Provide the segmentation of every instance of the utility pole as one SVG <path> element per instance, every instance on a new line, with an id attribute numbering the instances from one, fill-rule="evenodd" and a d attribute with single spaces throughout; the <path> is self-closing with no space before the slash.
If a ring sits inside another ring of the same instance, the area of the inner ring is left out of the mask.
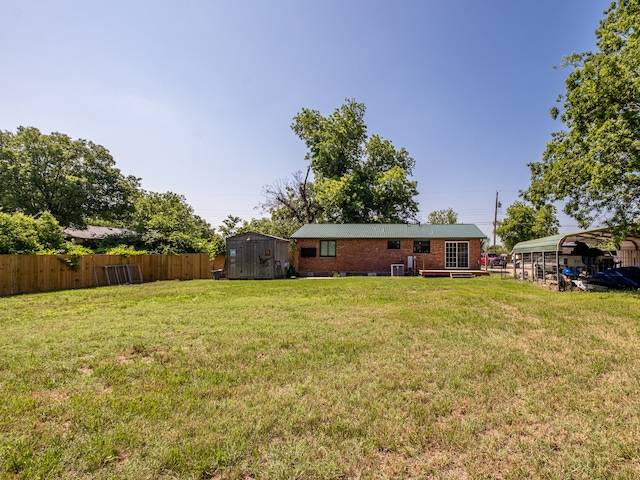
<path id="1" fill-rule="evenodd" d="M 496 251 L 496 240 L 497 220 L 497 213 L 499 208 L 501 208 L 501 205 L 499 201 L 498 195 L 498 191 L 496 191 L 495 207 L 494 212 L 493 233 L 493 244 L 494 254 Z"/>

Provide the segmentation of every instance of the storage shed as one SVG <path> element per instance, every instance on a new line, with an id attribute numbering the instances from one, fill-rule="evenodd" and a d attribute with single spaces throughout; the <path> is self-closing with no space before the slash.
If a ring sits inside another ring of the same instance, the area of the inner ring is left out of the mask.
<path id="1" fill-rule="evenodd" d="M 255 232 L 247 232 L 226 238 L 226 270 L 228 279 L 271 279 L 284 277 L 286 268 L 289 264 L 290 246 L 289 240 Z"/>

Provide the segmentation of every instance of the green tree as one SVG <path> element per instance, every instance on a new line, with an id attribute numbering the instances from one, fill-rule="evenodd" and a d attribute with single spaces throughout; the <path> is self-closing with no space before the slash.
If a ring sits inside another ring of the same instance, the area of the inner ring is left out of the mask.
<path id="1" fill-rule="evenodd" d="M 85 226 L 87 218 L 94 217 L 112 220 L 126 217 L 134 207 L 132 201 L 139 184 L 139 179 L 131 176 L 125 177 L 115 166 L 113 158 L 104 147 L 82 139 L 74 140 L 60 132 L 44 135 L 34 127 L 19 127 L 16 133 L 0 130 L 0 206 L 6 212 L 22 212 L 29 215 L 35 215 L 48 210 L 63 226 Z"/>
<path id="2" fill-rule="evenodd" d="M 251 232 L 256 232 L 281 238 L 288 239 L 296 231 L 301 227 L 300 223 L 286 216 L 280 217 L 277 212 L 272 217 L 268 218 L 252 219 L 248 221 L 232 215 L 228 215 L 219 228 L 223 236 L 226 237 L 242 233 Z"/>
<path id="3" fill-rule="evenodd" d="M 428 216 L 428 223 L 433 224 L 456 224 L 458 220 L 458 215 L 453 209 L 449 208 L 430 212 Z"/>
<path id="4" fill-rule="evenodd" d="M 221 234 L 224 238 L 240 233 L 241 229 L 247 225 L 247 222 L 241 219 L 243 218 L 229 214 L 223 221 L 223 224 L 219 228 Z"/>
<path id="5" fill-rule="evenodd" d="M 285 239 L 288 239 L 303 225 L 287 217 L 283 218 L 276 214 L 269 218 L 252 219 L 241 228 L 241 231 L 253 231 Z"/>
<path id="6" fill-rule="evenodd" d="M 554 235 L 558 233 L 559 222 L 556 217 L 556 210 L 554 206 L 548 205 L 538 208 L 521 201 L 515 201 L 506 211 L 506 217 L 495 231 L 500 237 L 505 247 L 509 252 L 518 243 L 524 241 Z"/>
<path id="7" fill-rule="evenodd" d="M 368 138 L 364 121 L 365 105 L 348 98 L 345 103 L 328 116 L 323 116 L 316 110 L 304 109 L 295 117 L 291 127 L 297 136 L 304 141 L 308 149 L 305 159 L 309 162 L 314 179 L 312 189 L 313 201 L 317 203 L 316 216 L 308 216 L 304 221 L 313 220 L 340 223 L 404 222 L 415 220 L 418 207 L 414 198 L 417 194 L 417 182 L 408 180 L 415 165 L 415 161 L 404 148 L 398 150 L 388 141 L 377 135 Z M 285 202 L 270 204 L 277 210 L 279 206 L 286 207 Z M 294 215 L 289 216 L 301 221 Z"/>
<path id="8" fill-rule="evenodd" d="M 216 234 L 206 221 L 194 213 L 193 209 L 186 201 L 185 197 L 171 192 L 161 193 L 143 191 L 139 194 L 135 204 L 135 208 L 129 227 L 139 233 L 147 251 L 158 253 L 185 253 L 208 252 Z"/>
<path id="9" fill-rule="evenodd" d="M 620 235 L 639 222 L 640 212 L 640 2 L 636 0 L 620 0 L 612 3 L 596 31 L 597 51 L 571 55 L 564 58 L 563 66 L 573 68 L 566 80 L 566 94 L 558 98 L 561 108 L 554 107 L 550 113 L 565 125 L 567 129 L 553 134 L 541 161 L 529 164 L 531 172 L 531 184 L 524 197 L 538 205 L 558 201 L 565 201 L 565 212 L 576 220 L 583 229 L 596 222 L 615 227 Z"/>

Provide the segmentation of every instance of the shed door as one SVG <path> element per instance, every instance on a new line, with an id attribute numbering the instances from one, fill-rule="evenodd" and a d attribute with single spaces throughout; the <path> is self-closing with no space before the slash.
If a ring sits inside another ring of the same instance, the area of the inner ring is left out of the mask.
<path id="1" fill-rule="evenodd" d="M 274 278 L 274 258 L 275 252 L 271 250 L 272 242 L 268 240 L 264 241 L 258 241 L 254 243 L 257 250 L 257 264 L 259 271 L 259 275 L 255 278 L 266 279 L 270 279 Z"/>
<path id="2" fill-rule="evenodd" d="M 269 249 L 270 241 L 255 240 L 242 242 L 238 245 L 235 269 L 235 278 L 242 279 L 268 279 L 273 278 L 273 253 Z"/>

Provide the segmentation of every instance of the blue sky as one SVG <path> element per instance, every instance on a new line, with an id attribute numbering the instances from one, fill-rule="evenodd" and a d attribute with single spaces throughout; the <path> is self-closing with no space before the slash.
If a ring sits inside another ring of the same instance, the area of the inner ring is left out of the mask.
<path id="1" fill-rule="evenodd" d="M 595 31 L 609 2 L 592 0 L 469 0 L 337 1 L 267 0 L 100 1 L 0 0 L 3 22 L 0 39 L 3 49 L 0 83 L 0 129 L 15 131 L 20 124 L 88 139 L 107 147 L 124 174 L 141 177 L 145 190 L 184 194 L 197 213 L 217 228 L 229 213 L 247 219 L 263 215 L 256 207 L 262 200 L 262 186 L 306 168 L 304 144 L 290 130 L 292 119 L 304 106 L 328 115 L 348 97 L 366 104 L 368 131 L 407 149 L 417 163 L 413 179 L 418 181 L 420 215 L 423 220 L 433 210 L 453 208 L 463 223 L 476 223 L 484 233 L 491 234 L 496 190 L 502 203 L 499 219 L 529 184 L 528 162 L 539 161 L 552 132 L 563 128 L 547 114 L 563 90 L 568 70 L 552 68 L 567 54 L 595 49 Z M 576 230 L 575 221 L 561 216 L 563 231 Z"/>

